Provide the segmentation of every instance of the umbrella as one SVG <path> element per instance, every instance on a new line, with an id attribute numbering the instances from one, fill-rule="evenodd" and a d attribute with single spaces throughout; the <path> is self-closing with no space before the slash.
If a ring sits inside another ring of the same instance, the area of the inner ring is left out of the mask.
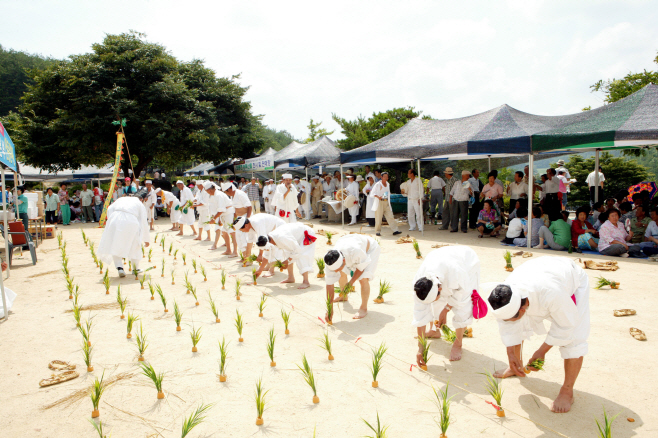
<path id="1" fill-rule="evenodd" d="M 649 192 L 649 199 L 651 200 L 654 196 L 658 190 L 658 188 L 655 182 L 648 181 L 644 181 L 640 183 L 633 185 L 628 188 L 628 197 L 624 199 L 632 203 L 632 196 L 637 193 L 644 191 Z"/>

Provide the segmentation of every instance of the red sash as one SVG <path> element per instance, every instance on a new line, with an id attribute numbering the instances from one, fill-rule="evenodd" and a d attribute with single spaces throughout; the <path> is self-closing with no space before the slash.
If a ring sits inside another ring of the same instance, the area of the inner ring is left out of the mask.
<path id="1" fill-rule="evenodd" d="M 290 217 L 290 212 L 287 212 L 283 210 L 279 210 L 279 216 L 282 217 Z"/>
<path id="2" fill-rule="evenodd" d="M 473 290 L 471 297 L 473 305 L 473 317 L 476 319 L 480 319 L 486 316 L 488 312 L 488 308 L 485 302 L 480 296 L 476 290 Z"/>
<path id="3" fill-rule="evenodd" d="M 303 244 L 306 245 L 310 245 L 315 242 L 317 238 L 309 234 L 308 231 L 304 231 L 304 236 L 305 236 Z"/>

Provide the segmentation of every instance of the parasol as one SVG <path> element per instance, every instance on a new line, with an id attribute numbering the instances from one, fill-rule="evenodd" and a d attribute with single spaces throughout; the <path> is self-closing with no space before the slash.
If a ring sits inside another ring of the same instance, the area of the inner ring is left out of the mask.
<path id="1" fill-rule="evenodd" d="M 628 188 L 628 192 L 629 194 L 627 198 L 624 199 L 627 201 L 632 202 L 632 196 L 637 193 L 644 191 L 649 192 L 649 199 L 652 199 L 658 190 L 658 188 L 655 182 L 645 181 L 641 183 L 633 185 Z"/>

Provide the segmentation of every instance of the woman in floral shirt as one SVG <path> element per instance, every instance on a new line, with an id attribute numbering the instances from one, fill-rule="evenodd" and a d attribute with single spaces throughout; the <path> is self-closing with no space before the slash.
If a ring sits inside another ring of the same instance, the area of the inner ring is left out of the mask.
<path id="1" fill-rule="evenodd" d="M 620 212 L 615 208 L 607 210 L 608 216 L 608 220 L 604 222 L 599 231 L 600 239 L 598 243 L 599 252 L 607 256 L 636 257 L 640 258 L 645 257 L 641 250 L 640 246 L 629 244 L 632 237 L 633 233 L 627 233 L 623 225 L 619 220 L 620 216 Z"/>
<path id="2" fill-rule="evenodd" d="M 69 196 L 66 184 L 61 184 L 60 189 L 58 193 L 60 205 L 60 209 L 62 214 L 62 219 L 63 225 L 70 225 L 71 212 L 69 204 Z"/>
<path id="3" fill-rule="evenodd" d="M 501 227 L 500 219 L 501 220 L 499 212 L 494 207 L 494 202 L 490 199 L 484 200 L 483 208 L 478 215 L 477 228 L 480 234 L 478 237 L 482 238 L 486 231 L 492 237 L 496 237 Z"/>

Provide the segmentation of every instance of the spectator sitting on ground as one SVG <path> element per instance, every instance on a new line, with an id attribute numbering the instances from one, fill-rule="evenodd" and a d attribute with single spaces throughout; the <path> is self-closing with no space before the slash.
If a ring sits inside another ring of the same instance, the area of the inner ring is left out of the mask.
<path id="1" fill-rule="evenodd" d="M 541 209 L 541 218 L 544 225 L 544 226 L 549 227 L 550 225 L 550 219 L 548 215 L 544 211 L 543 205 L 542 207 L 540 204 L 539 208 Z"/>
<path id="2" fill-rule="evenodd" d="M 652 256 L 658 254 L 658 207 L 653 207 L 650 211 L 650 216 L 652 220 L 647 227 L 646 231 L 644 235 L 645 241 L 639 244 L 643 252 L 648 256 Z"/>
<path id="3" fill-rule="evenodd" d="M 551 217 L 551 223 L 549 227 L 541 227 L 539 233 L 539 244 L 533 248 L 540 249 L 549 248 L 555 250 L 566 250 L 570 244 L 571 238 L 571 227 L 564 221 L 559 212 L 554 214 L 554 217 Z"/>
<path id="4" fill-rule="evenodd" d="M 521 206 L 521 202 L 520 200 L 516 200 L 515 205 L 513 211 L 509 214 L 508 219 L 510 221 L 518 217 L 518 213 L 517 211 Z"/>
<path id="5" fill-rule="evenodd" d="M 634 244 L 638 244 L 644 241 L 644 238 L 647 228 L 651 221 L 650 217 L 646 216 L 644 205 L 639 204 L 635 210 L 636 216 L 630 219 L 630 229 L 633 234 L 631 241 Z"/>
<path id="6" fill-rule="evenodd" d="M 606 208 L 606 210 L 616 209 L 617 207 L 617 200 L 614 198 L 607 198 L 605 202 Z"/>
<path id="7" fill-rule="evenodd" d="M 605 211 L 604 204 L 602 201 L 597 201 L 599 202 L 594 203 L 590 214 L 588 220 L 590 223 L 594 224 L 598 221 L 599 215 Z"/>
<path id="8" fill-rule="evenodd" d="M 482 238 L 485 233 L 490 233 L 490 237 L 497 237 L 501 226 L 501 219 L 499 213 L 494 207 L 494 201 L 488 199 L 483 202 L 483 207 L 478 216 L 477 225 L 477 229 L 480 233 L 478 237 Z"/>
<path id="9" fill-rule="evenodd" d="M 560 212 L 562 213 L 561 214 L 563 219 L 570 227 L 572 224 L 572 220 L 570 219 L 569 218 L 570 213 L 568 211 L 564 210 Z"/>
<path id="10" fill-rule="evenodd" d="M 599 252 L 604 255 L 610 256 L 633 257 L 645 257 L 639 245 L 628 245 L 634 233 L 627 233 L 625 228 L 620 220 L 620 212 L 616 209 L 612 209 L 608 211 L 608 217 L 599 230 L 600 237 L 599 244 Z"/>
<path id="11" fill-rule="evenodd" d="M 531 246 L 535 246 L 539 244 L 539 231 L 543 225 L 543 220 L 541 219 L 542 209 L 538 206 L 534 206 L 532 209 L 532 231 Z M 527 239 L 528 225 L 526 220 L 523 229 L 523 235 L 517 238 L 512 239 L 515 246 L 526 247 L 527 245 Z"/>
<path id="12" fill-rule="evenodd" d="M 506 235 L 506 237 L 501 241 L 506 244 L 513 244 L 515 239 L 524 237 L 523 230 L 525 226 L 527 229 L 527 217 L 528 213 L 525 207 L 520 206 L 516 211 L 518 216 L 512 219 L 509 223 Z"/>
<path id="13" fill-rule="evenodd" d="M 588 207 L 579 207 L 576 212 L 576 219 L 572 222 L 571 227 L 572 245 L 579 253 L 582 250 L 587 250 L 596 251 L 598 247 L 598 243 L 599 239 L 597 238 L 599 234 L 587 220 L 587 215 Z"/>
<path id="14" fill-rule="evenodd" d="M 620 221 L 626 228 L 628 223 L 630 223 L 630 219 L 635 216 L 634 211 L 632 211 L 633 207 L 631 203 L 627 201 L 624 201 L 626 202 L 622 202 L 619 206 L 619 209 L 621 213 Z"/>

